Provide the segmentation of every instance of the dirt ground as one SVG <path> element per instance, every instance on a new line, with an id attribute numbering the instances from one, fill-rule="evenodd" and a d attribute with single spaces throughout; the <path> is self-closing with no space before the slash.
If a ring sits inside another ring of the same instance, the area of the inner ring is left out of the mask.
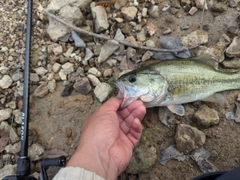
<path id="1" fill-rule="evenodd" d="M 41 143 L 45 149 L 51 149 L 56 148 L 61 149 L 70 155 L 75 151 L 80 133 L 80 129 L 84 119 L 96 109 L 100 104 L 94 97 L 92 93 L 88 95 L 84 95 L 74 92 L 69 97 L 63 97 L 60 95 L 64 87 L 59 81 L 56 91 L 42 98 L 38 98 L 32 97 L 30 105 L 30 129 L 36 131 L 39 136 L 32 140 Z M 232 121 L 226 120 L 225 115 L 227 112 L 235 110 L 234 104 L 240 91 L 223 92 L 228 101 L 222 105 L 211 103 L 207 103 L 208 106 L 217 110 L 220 118 L 219 124 L 204 130 L 207 136 L 206 142 L 203 147 L 211 152 L 212 156 L 208 159 L 220 170 L 229 170 L 240 165 L 240 140 L 239 135 L 240 129 L 240 125 Z M 166 148 L 174 143 L 175 139 L 174 137 L 177 123 L 193 124 L 191 117 L 184 117 L 180 118 L 175 115 L 176 121 L 171 127 L 164 126 L 158 119 L 158 108 L 149 108 L 143 121 L 144 129 L 143 134 L 145 138 L 141 140 L 139 144 L 144 143 L 146 147 L 156 147 L 158 159 L 160 159 L 161 153 Z M 169 161 L 165 167 L 157 161 L 154 166 L 149 169 L 144 173 L 140 173 L 135 175 L 124 172 L 119 178 L 128 180 L 143 179 L 147 179 L 156 180 L 157 178 L 161 180 L 169 179 L 174 180 L 186 180 L 202 173 L 197 165 L 191 158 L 181 163 L 175 160 Z M 152 23 L 157 25 L 158 32 L 156 38 L 162 36 L 162 32 L 170 27 L 173 31 L 170 36 L 181 37 L 199 28 L 200 24 L 201 12 L 199 11 L 193 16 L 183 14 L 178 18 L 168 13 L 161 13 L 160 19 L 149 19 Z M 226 32 L 227 27 L 236 24 L 236 18 L 239 13 L 236 9 L 229 8 L 225 13 L 214 14 L 210 11 L 205 12 L 203 24 L 208 25 L 209 41 L 208 45 L 216 43 L 222 34 Z M 195 110 L 202 104 L 207 104 L 203 102 L 200 104 L 189 104 L 185 105 L 185 109 L 191 109 Z M 190 25 L 189 29 L 185 31 L 181 31 L 179 27 L 183 25 Z M 169 18 L 173 20 L 170 24 L 165 20 Z M 32 91 L 37 87 L 31 86 Z"/>

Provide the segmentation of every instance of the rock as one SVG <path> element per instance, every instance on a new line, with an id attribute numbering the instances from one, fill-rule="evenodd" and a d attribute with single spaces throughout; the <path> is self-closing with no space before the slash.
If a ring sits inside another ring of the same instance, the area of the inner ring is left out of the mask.
<path id="1" fill-rule="evenodd" d="M 94 92 L 95 96 L 99 99 L 100 102 L 102 102 L 106 100 L 111 93 L 112 91 L 112 87 L 108 84 L 104 82 L 99 84 L 95 87 Z"/>
<path id="2" fill-rule="evenodd" d="M 169 10 L 171 6 L 169 4 L 165 4 L 163 8 L 162 9 L 163 12 L 165 12 Z"/>
<path id="3" fill-rule="evenodd" d="M 137 35 L 137 40 L 143 42 L 146 40 L 146 33 L 144 29 L 142 29 Z"/>
<path id="4" fill-rule="evenodd" d="M 88 61 L 90 59 L 94 56 L 93 52 L 88 48 L 86 48 L 85 54 L 84 61 Z"/>
<path id="5" fill-rule="evenodd" d="M 186 36 L 185 36 L 181 38 L 182 44 L 186 47 L 193 46 L 199 44 L 206 44 L 208 41 L 208 33 L 202 30 L 197 30 L 195 31 L 194 31 Z"/>
<path id="6" fill-rule="evenodd" d="M 100 54 L 98 58 L 98 63 L 101 63 L 105 61 L 109 57 L 118 49 L 119 49 L 119 45 L 117 41 L 113 40 L 110 40 L 102 46 Z"/>
<path id="7" fill-rule="evenodd" d="M 56 11 L 63 7 L 64 6 L 68 5 L 66 4 L 71 4 L 79 7 L 84 9 L 85 8 L 90 5 L 91 1 L 92 0 L 67 0 L 69 1 L 61 0 L 51 0 L 48 6 L 47 5 L 47 10 Z"/>
<path id="8" fill-rule="evenodd" d="M 73 87 L 73 83 L 66 85 L 64 89 L 61 94 L 61 96 L 65 97 L 63 96 L 69 96 L 72 92 L 74 88 Z"/>
<path id="9" fill-rule="evenodd" d="M 21 143 L 19 140 L 19 142 L 12 145 L 13 144 L 10 144 L 5 147 L 5 151 L 8 153 L 15 154 L 20 152 Z"/>
<path id="10" fill-rule="evenodd" d="M 7 164 L 1 169 L 0 170 L 0 179 L 2 179 L 7 175 L 12 175 L 16 174 L 17 166 L 17 164 L 11 165 L 12 164 Z"/>
<path id="11" fill-rule="evenodd" d="M 137 60 L 136 59 L 137 55 L 136 57 L 137 54 L 135 53 L 137 52 L 136 49 L 132 48 L 133 47 L 129 47 L 128 46 L 126 55 L 127 59 Z"/>
<path id="12" fill-rule="evenodd" d="M 147 14 L 148 10 L 145 6 L 142 10 L 142 17 L 147 17 Z"/>
<path id="13" fill-rule="evenodd" d="M 143 62 L 149 59 L 153 56 L 153 52 L 149 51 L 146 51 L 142 57 L 142 60 Z"/>
<path id="14" fill-rule="evenodd" d="M 63 50 L 62 46 L 60 44 L 54 43 L 55 44 L 50 44 L 52 45 L 48 46 L 48 51 L 51 52 L 51 51 L 55 54 L 53 55 L 58 55 L 62 54 Z"/>
<path id="15" fill-rule="evenodd" d="M 201 147 L 202 148 L 197 149 L 192 152 L 190 157 L 195 161 L 196 161 L 200 169 L 203 173 L 215 172 L 219 170 L 212 164 L 212 163 L 208 161 L 208 159 L 211 155 L 212 153 L 209 151 Z"/>
<path id="16" fill-rule="evenodd" d="M 227 10 L 227 4 L 226 4 L 223 2 L 214 2 L 217 0 L 213 1 L 212 0 L 212 4 L 211 2 L 209 3 L 210 7 L 211 10 L 216 12 L 220 12 L 221 13 Z"/>
<path id="17" fill-rule="evenodd" d="M 204 54 L 208 54 L 214 57 L 215 57 L 215 58 L 218 62 L 222 62 L 224 60 L 224 56 L 222 55 L 226 47 L 225 43 L 219 42 L 217 43 L 212 45 L 208 47 L 202 46 L 199 47 L 197 52 L 197 56 L 203 55 Z"/>
<path id="18" fill-rule="evenodd" d="M 65 5 L 59 11 L 59 17 L 65 21 L 71 24 L 73 24 L 73 22 L 80 22 L 83 20 L 83 16 L 79 8 L 75 6 Z M 49 24 L 47 30 L 48 33 L 50 37 L 53 41 L 57 41 L 58 40 L 62 37 L 64 36 L 70 31 L 68 27 L 58 22 L 52 18 L 49 18 Z"/>
<path id="19" fill-rule="evenodd" d="M 234 112 L 227 112 L 225 115 L 226 119 L 229 120 L 234 120 L 235 119 L 235 115 Z"/>
<path id="20" fill-rule="evenodd" d="M 68 62 L 62 65 L 62 69 L 63 73 L 67 75 L 73 72 L 74 72 L 74 64 Z"/>
<path id="21" fill-rule="evenodd" d="M 61 64 L 57 63 L 54 63 L 54 65 L 52 67 L 53 72 L 57 73 L 60 69 L 61 68 Z"/>
<path id="22" fill-rule="evenodd" d="M 63 79 L 63 81 L 67 80 L 67 76 L 63 71 L 63 69 L 61 69 L 58 74 L 62 81 Z"/>
<path id="23" fill-rule="evenodd" d="M 126 59 L 126 56 L 124 56 L 123 59 L 122 59 L 119 67 L 122 71 L 127 70 L 131 70 L 135 69 L 134 65 L 131 60 L 130 61 L 127 57 Z"/>
<path id="24" fill-rule="evenodd" d="M 75 43 L 75 47 L 84 48 L 86 47 L 86 44 L 85 43 L 75 31 L 72 31 L 72 39 L 73 39 Z"/>
<path id="25" fill-rule="evenodd" d="M 155 34 L 157 29 L 156 28 L 153 23 L 149 22 L 148 22 L 146 26 L 147 31 L 150 36 L 153 36 Z"/>
<path id="26" fill-rule="evenodd" d="M 148 12 L 150 16 L 150 17 L 154 18 L 158 18 L 159 16 L 159 9 L 157 5 L 154 5 L 150 7 Z"/>
<path id="27" fill-rule="evenodd" d="M 236 123 L 240 123 L 240 103 L 239 102 L 235 102 L 236 108 L 235 119 L 234 119 Z"/>
<path id="28" fill-rule="evenodd" d="M 68 49 L 63 55 L 68 58 L 70 57 L 74 49 L 75 48 L 71 46 L 71 47 L 68 48 Z"/>
<path id="29" fill-rule="evenodd" d="M 187 157 L 187 156 L 180 152 L 176 149 L 176 145 L 174 145 L 176 144 L 172 145 L 167 148 L 163 151 L 162 150 L 162 155 L 160 160 L 160 164 L 164 165 L 165 166 L 167 162 L 173 159 L 175 159 L 179 161 L 184 161 Z"/>
<path id="30" fill-rule="evenodd" d="M 0 110 L 0 121 L 3 121 L 9 119 L 11 116 L 12 110 L 13 109 L 8 108 Z"/>
<path id="31" fill-rule="evenodd" d="M 0 73 L 4 75 L 5 74 L 9 71 L 9 68 L 8 68 L 4 66 L 0 66 Z"/>
<path id="32" fill-rule="evenodd" d="M 14 116 L 14 120 L 17 124 L 21 124 L 22 122 L 22 112 L 19 110 L 14 110 L 13 112 Z"/>
<path id="33" fill-rule="evenodd" d="M 158 116 L 160 121 L 164 124 L 169 127 L 171 126 L 172 122 L 175 118 L 174 114 L 166 107 L 159 107 Z"/>
<path id="34" fill-rule="evenodd" d="M 10 129 L 9 138 L 10 136 L 10 141 L 11 143 L 15 143 L 19 141 L 20 139 L 18 136 L 18 135 L 16 131 L 12 126 Z"/>
<path id="35" fill-rule="evenodd" d="M 88 74 L 87 77 L 91 82 L 93 86 L 96 86 L 101 83 L 97 77 L 91 74 Z"/>
<path id="36" fill-rule="evenodd" d="M 176 146 L 179 151 L 185 153 L 183 154 L 187 154 L 193 150 L 198 148 L 202 146 L 205 142 L 206 138 L 206 135 L 201 131 L 194 127 L 184 124 L 180 124 L 177 126 L 176 135 L 175 133 Z"/>
<path id="37" fill-rule="evenodd" d="M 121 10 L 121 14 L 122 12 L 123 17 L 129 21 L 133 20 L 136 16 L 137 12 L 137 8 L 133 6 L 128 6 L 130 7 L 123 7 Z"/>
<path id="38" fill-rule="evenodd" d="M 155 47 L 155 42 L 151 40 L 147 40 L 146 42 L 146 46 L 149 47 Z"/>
<path id="39" fill-rule="evenodd" d="M 193 15 L 199 10 L 195 7 L 192 7 L 189 11 L 188 13 L 191 15 Z"/>
<path id="40" fill-rule="evenodd" d="M 206 11 L 208 9 L 207 4 L 208 3 L 204 1 L 206 0 L 195 0 L 196 6 L 198 9 L 203 9 L 203 6 Z"/>
<path id="41" fill-rule="evenodd" d="M 240 45 L 239 47 L 240 41 L 240 37 L 236 36 L 237 37 L 234 37 L 232 42 L 228 47 L 226 50 L 226 52 L 225 52 L 228 57 L 240 57 Z"/>
<path id="42" fill-rule="evenodd" d="M 8 75 L 4 75 L 1 79 L 0 82 L 0 86 L 2 89 L 6 89 L 10 87 L 11 86 L 13 82 L 12 78 Z"/>
<path id="43" fill-rule="evenodd" d="M 4 106 L 7 108 L 16 109 L 16 101 L 11 101 Z"/>
<path id="44" fill-rule="evenodd" d="M 226 46 L 230 44 L 231 42 L 230 38 L 225 34 L 221 34 L 223 35 L 219 38 L 219 42 L 224 43 Z"/>
<path id="45" fill-rule="evenodd" d="M 232 8 L 238 7 L 237 6 L 240 1 L 240 0 L 229 0 L 229 6 Z"/>
<path id="46" fill-rule="evenodd" d="M 172 31 L 169 27 L 167 30 L 163 31 L 163 34 L 166 35 L 172 33 Z"/>
<path id="47" fill-rule="evenodd" d="M 9 50 L 8 47 L 4 46 L 6 47 L 2 47 L 1 49 L 1 53 L 2 51 L 3 53 L 8 51 Z"/>
<path id="48" fill-rule="evenodd" d="M 44 149 L 40 144 L 36 143 L 35 143 L 31 145 L 28 150 L 28 154 L 30 158 L 32 161 L 36 161 L 41 159 L 41 155 L 43 154 L 44 150 Z"/>
<path id="49" fill-rule="evenodd" d="M 125 38 L 122 32 L 120 31 L 122 30 L 118 28 L 115 35 L 114 39 L 119 41 L 123 41 Z"/>
<path id="50" fill-rule="evenodd" d="M 30 73 L 30 81 L 35 82 L 39 82 L 39 77 L 37 73 Z"/>
<path id="51" fill-rule="evenodd" d="M 41 76 L 43 76 L 48 72 L 45 68 L 41 67 L 36 68 L 34 69 L 37 74 Z"/>
<path id="52" fill-rule="evenodd" d="M 97 68 L 93 67 L 89 69 L 88 72 L 89 73 L 97 77 L 101 77 L 102 75 L 102 74 Z"/>
<path id="53" fill-rule="evenodd" d="M 203 105 L 195 112 L 193 117 L 194 117 L 196 123 L 202 128 L 207 128 L 213 125 L 215 125 L 219 123 L 219 117 L 217 111 L 208 107 L 207 105 Z"/>
<path id="54" fill-rule="evenodd" d="M 88 78 L 85 77 L 80 80 L 74 83 L 73 88 L 79 92 L 83 94 L 88 94 L 91 90 L 92 88 L 88 79 Z"/>
<path id="55" fill-rule="evenodd" d="M 224 60 L 222 63 L 224 67 L 232 69 L 239 69 L 240 67 L 240 58 L 235 58 L 231 60 Z"/>
<path id="56" fill-rule="evenodd" d="M 37 97 L 44 97 L 47 93 L 48 95 L 49 89 L 48 91 L 47 83 L 42 83 L 41 85 L 37 87 L 37 88 L 34 92 L 34 96 Z"/>
<path id="57" fill-rule="evenodd" d="M 106 69 L 105 71 L 104 69 L 103 76 L 104 77 L 111 77 L 113 73 L 113 70 L 111 69 Z"/>
<path id="58" fill-rule="evenodd" d="M 91 8 L 91 10 L 94 21 L 95 32 L 98 33 L 99 33 L 107 29 L 108 29 L 109 25 L 107 18 L 107 14 L 104 7 L 100 6 L 96 6 L 96 7 Z"/>
<path id="59" fill-rule="evenodd" d="M 126 170 L 127 173 L 136 174 L 143 172 L 147 172 L 149 169 L 150 168 L 156 163 L 157 159 L 157 151 L 155 147 L 153 146 L 147 147 L 143 145 L 140 145 L 134 149 L 133 155 L 128 166 Z"/>
<path id="60" fill-rule="evenodd" d="M 47 85 L 47 87 L 51 93 L 55 91 L 56 87 L 56 82 L 54 78 L 53 80 L 49 81 Z"/>

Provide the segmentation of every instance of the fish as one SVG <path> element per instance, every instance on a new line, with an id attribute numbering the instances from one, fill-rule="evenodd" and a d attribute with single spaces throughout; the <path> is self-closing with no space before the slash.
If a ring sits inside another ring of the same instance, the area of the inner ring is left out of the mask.
<path id="1" fill-rule="evenodd" d="M 238 70 L 227 70 L 221 67 L 217 61 L 210 54 L 205 54 L 199 57 L 184 59 L 175 59 L 162 61 L 143 67 L 138 68 L 120 76 L 115 83 L 118 91 L 117 97 L 122 98 L 123 100 L 120 108 L 123 108 L 127 106 L 136 99 L 140 99 L 147 108 L 152 107 L 165 106 L 172 112 L 180 116 L 184 116 L 185 112 L 184 108 L 182 104 L 193 102 L 198 100 L 219 103 L 223 103 L 226 99 L 218 92 L 229 90 L 240 89 L 240 74 Z"/>

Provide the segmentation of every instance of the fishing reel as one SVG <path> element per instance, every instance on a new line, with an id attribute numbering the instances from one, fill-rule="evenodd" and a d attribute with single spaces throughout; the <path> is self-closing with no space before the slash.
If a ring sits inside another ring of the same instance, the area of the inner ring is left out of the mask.
<path id="1" fill-rule="evenodd" d="M 37 180 L 36 178 L 29 176 L 25 175 L 31 173 L 27 171 L 31 170 L 30 169 L 30 158 L 26 157 L 27 158 L 22 158 L 20 157 L 18 161 L 18 164 L 22 164 L 22 166 L 18 166 L 17 173 L 17 175 L 9 176 L 4 177 L 2 180 Z M 66 158 L 65 156 L 61 156 L 56 158 L 50 159 L 46 159 L 42 160 L 41 164 L 40 175 L 40 180 L 48 180 L 47 171 L 48 167 L 53 166 L 65 166 L 66 162 Z"/>

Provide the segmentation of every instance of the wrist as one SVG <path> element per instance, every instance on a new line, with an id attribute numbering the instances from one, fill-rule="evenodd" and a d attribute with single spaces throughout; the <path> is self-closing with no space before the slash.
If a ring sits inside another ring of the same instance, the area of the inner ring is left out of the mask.
<path id="1" fill-rule="evenodd" d="M 104 150 L 102 151 L 94 147 L 93 148 L 89 148 L 83 147 L 85 148 L 78 147 L 77 151 L 75 152 L 69 161 L 67 165 L 67 166 L 80 167 L 93 172 L 107 180 L 110 179 L 116 179 L 118 175 L 118 173 L 117 166 L 113 163 L 109 157 L 108 152 L 104 152 Z"/>

